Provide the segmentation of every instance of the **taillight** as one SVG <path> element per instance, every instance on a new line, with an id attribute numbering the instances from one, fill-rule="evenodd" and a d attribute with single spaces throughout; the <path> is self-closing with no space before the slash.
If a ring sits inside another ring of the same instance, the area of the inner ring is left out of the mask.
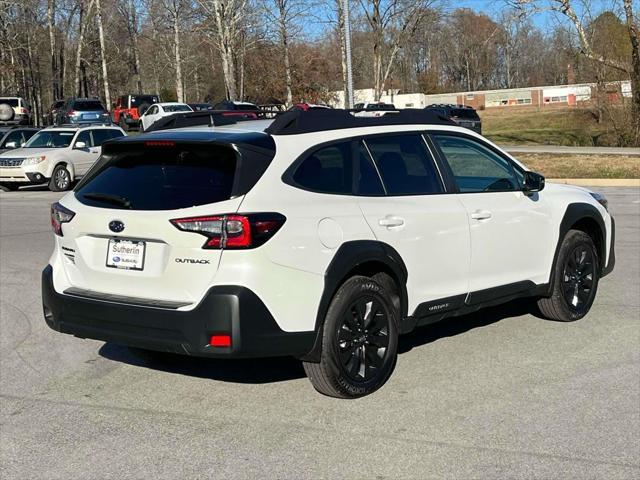
<path id="1" fill-rule="evenodd" d="M 55 234 L 59 236 L 63 236 L 62 229 L 62 224 L 67 223 L 71 221 L 75 215 L 75 213 L 61 205 L 61 204 L 57 202 L 51 205 L 51 225 L 53 230 Z"/>
<path id="2" fill-rule="evenodd" d="M 73 110 L 71 110 L 66 113 L 70 116 L 72 116 L 76 115 L 77 112 Z"/>
<path id="3" fill-rule="evenodd" d="M 201 234 L 208 238 L 202 248 L 207 249 L 246 249 L 255 248 L 265 243 L 279 230 L 286 220 L 283 215 L 276 213 L 259 213 L 255 214 L 239 215 L 234 214 L 192 217 L 171 220 L 172 225 L 183 231 Z"/>

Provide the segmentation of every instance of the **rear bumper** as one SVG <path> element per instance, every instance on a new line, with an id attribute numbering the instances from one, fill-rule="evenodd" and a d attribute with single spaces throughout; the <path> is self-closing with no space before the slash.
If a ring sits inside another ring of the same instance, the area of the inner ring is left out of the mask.
<path id="1" fill-rule="evenodd" d="M 213 286 L 195 309 L 188 311 L 139 305 L 117 301 L 64 294 L 56 292 L 53 285 L 53 270 L 49 264 L 42 273 L 42 295 L 44 315 L 47 325 L 54 330 L 80 337 L 155 350 L 196 356 L 224 358 L 283 356 L 303 356 L 312 349 L 315 338 L 315 332 L 286 332 L 281 330 L 262 301 L 249 289 L 239 286 Z M 208 345 L 212 334 L 231 335 L 232 347 L 215 347 Z"/>

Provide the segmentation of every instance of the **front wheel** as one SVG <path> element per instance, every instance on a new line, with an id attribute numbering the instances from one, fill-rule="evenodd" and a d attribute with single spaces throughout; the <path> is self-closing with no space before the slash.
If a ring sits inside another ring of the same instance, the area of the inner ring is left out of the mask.
<path id="1" fill-rule="evenodd" d="M 330 305 L 326 315 L 323 332 L 321 359 L 320 363 L 304 362 L 304 369 L 316 390 L 326 395 L 339 398 L 358 398 L 369 394 L 380 388 L 389 378 L 396 364 L 398 340 L 398 321 L 391 297 L 381 285 L 368 277 L 358 276 L 349 279 L 339 288 Z"/>
<path id="2" fill-rule="evenodd" d="M 551 297 L 538 299 L 538 307 L 540 311 L 546 318 L 559 321 L 573 321 L 583 318 L 589 311 L 595 298 L 599 279 L 600 265 L 597 250 L 590 236 L 584 232 L 576 230 L 570 230 L 566 235 L 560 247 L 552 275 L 553 288 Z"/>
<path id="3" fill-rule="evenodd" d="M 49 183 L 49 188 L 51 191 L 58 192 L 65 191 L 69 189 L 71 185 L 71 176 L 67 168 L 63 165 L 57 165 L 53 171 L 51 179 Z"/>

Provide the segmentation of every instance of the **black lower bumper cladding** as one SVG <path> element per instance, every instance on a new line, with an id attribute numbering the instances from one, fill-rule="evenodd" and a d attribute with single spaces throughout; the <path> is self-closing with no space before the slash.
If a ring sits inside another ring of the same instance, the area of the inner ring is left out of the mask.
<path id="1" fill-rule="evenodd" d="M 280 329 L 265 305 L 251 290 L 240 286 L 222 286 L 212 287 L 195 309 L 188 311 L 127 304 L 94 298 L 58 293 L 53 286 L 53 271 L 49 264 L 42 273 L 42 295 L 45 320 L 51 329 L 81 337 L 148 349 L 196 356 L 226 358 L 282 356 L 302 356 L 311 350 L 315 337 L 315 332 L 286 332 Z M 209 338 L 215 334 L 231 335 L 231 347 L 216 347 L 209 345 Z"/>

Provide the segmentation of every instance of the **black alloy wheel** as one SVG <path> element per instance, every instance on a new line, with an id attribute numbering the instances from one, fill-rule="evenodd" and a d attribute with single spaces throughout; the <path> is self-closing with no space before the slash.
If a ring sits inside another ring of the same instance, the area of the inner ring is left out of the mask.
<path id="1" fill-rule="evenodd" d="M 384 363 L 388 353 L 389 339 L 389 315 L 378 301 L 372 297 L 361 297 L 351 304 L 343 314 L 342 323 L 337 332 L 337 340 L 338 354 L 345 373 L 352 379 L 356 381 L 368 381 L 375 377 Z"/>

